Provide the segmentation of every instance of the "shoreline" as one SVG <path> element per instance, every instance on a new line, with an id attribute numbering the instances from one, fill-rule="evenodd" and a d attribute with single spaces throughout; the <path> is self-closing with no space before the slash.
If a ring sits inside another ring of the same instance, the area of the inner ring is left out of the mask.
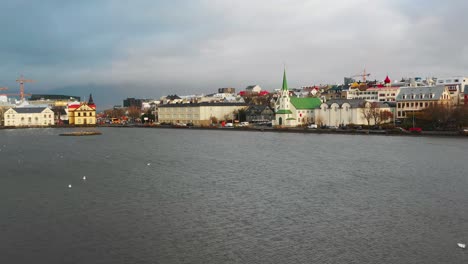
<path id="1" fill-rule="evenodd" d="M 423 136 L 434 137 L 458 137 L 463 138 L 467 136 L 457 131 L 423 131 L 420 133 L 403 132 L 399 131 L 385 130 L 342 130 L 318 129 L 296 128 L 274 128 L 268 127 L 262 128 L 258 127 L 246 128 L 248 127 L 236 128 L 208 127 L 179 127 L 166 125 L 162 126 L 133 126 L 123 125 L 119 126 L 105 125 L 100 127 L 125 128 L 144 128 L 163 129 L 208 130 L 218 131 L 257 132 L 266 132 L 306 134 L 324 134 L 347 135 L 367 135 L 390 136 L 404 136 L 419 137 Z"/>
<path id="2" fill-rule="evenodd" d="M 458 131 L 423 131 L 419 133 L 415 133 L 389 130 L 362 130 L 318 129 L 294 128 L 248 127 L 237 128 L 209 127 L 181 127 L 166 125 L 155 126 L 133 125 L 99 125 L 95 126 L 53 126 L 19 127 L 0 127 L 0 130 L 29 129 L 42 129 L 46 128 L 59 129 L 59 128 L 66 129 L 79 129 L 94 128 L 94 129 L 103 127 L 110 128 L 136 128 L 159 129 L 173 129 L 196 130 L 226 131 L 249 132 L 268 132 L 285 133 L 308 134 L 323 134 L 346 135 L 365 135 L 392 136 L 431 137 L 456 137 L 463 138 L 468 136 L 468 134 L 463 134 Z"/>

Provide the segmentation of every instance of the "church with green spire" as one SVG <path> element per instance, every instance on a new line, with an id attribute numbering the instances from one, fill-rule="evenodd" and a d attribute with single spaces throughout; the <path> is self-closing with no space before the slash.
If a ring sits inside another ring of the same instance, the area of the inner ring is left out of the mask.
<path id="1" fill-rule="evenodd" d="M 281 127 L 295 127 L 315 123 L 314 116 L 314 109 L 319 108 L 322 102 L 319 98 L 310 98 L 312 97 L 301 98 L 293 96 L 290 96 L 287 81 L 286 75 L 286 71 L 284 68 L 283 78 L 283 82 L 281 91 L 279 96 L 275 104 L 275 116 L 274 125 Z"/>

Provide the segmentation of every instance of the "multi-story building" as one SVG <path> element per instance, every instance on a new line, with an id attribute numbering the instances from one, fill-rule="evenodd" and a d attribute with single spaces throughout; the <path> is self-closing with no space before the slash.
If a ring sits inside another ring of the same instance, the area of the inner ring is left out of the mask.
<path id="1" fill-rule="evenodd" d="M 25 107 L 21 108 L 11 108 L 4 112 L 4 126 L 13 126 L 17 127 L 26 126 L 49 126 L 54 125 L 54 112 L 50 109 L 46 107 Z"/>
<path id="2" fill-rule="evenodd" d="M 445 78 L 438 78 L 437 81 L 437 85 L 440 86 L 446 86 L 449 92 L 454 104 L 458 105 L 464 103 L 464 95 L 466 90 L 467 92 L 468 88 L 468 78 L 459 76 L 455 77 Z"/>
<path id="3" fill-rule="evenodd" d="M 414 87 L 407 87 L 401 88 L 396 100 L 397 100 L 397 118 L 406 118 L 409 113 L 420 111 L 434 104 L 451 104 L 454 102 L 451 98 L 450 93 L 447 87 L 443 85 L 438 85 L 436 86 Z"/>
<path id="4" fill-rule="evenodd" d="M 248 107 L 248 104 L 244 103 L 224 103 L 220 102 L 216 103 L 208 103 L 203 103 L 170 104 L 165 104 L 159 105 L 158 112 L 158 119 L 160 123 L 170 123 L 174 124 L 181 123 L 191 123 L 198 126 L 211 124 L 213 117 L 218 120 L 235 119 L 234 112 Z"/>
<path id="5" fill-rule="evenodd" d="M 128 98 L 123 100 L 123 106 L 126 107 L 135 107 L 142 108 L 143 99 Z"/>
<path id="6" fill-rule="evenodd" d="M 378 95 L 378 91 L 376 90 L 368 90 L 371 88 L 369 88 L 365 90 L 361 90 L 357 88 L 350 88 L 347 92 L 346 100 L 347 99 L 349 100 L 358 99 L 376 102 L 379 101 Z"/>
<path id="7" fill-rule="evenodd" d="M 95 125 L 96 123 L 96 106 L 93 101 L 92 95 L 90 95 L 89 100 L 88 102 L 73 103 L 69 105 L 68 106 L 68 120 L 70 125 Z"/>
<path id="8" fill-rule="evenodd" d="M 373 95 L 375 98 L 375 92 L 377 95 L 377 99 L 375 100 L 370 100 L 368 101 L 388 102 L 396 102 L 396 98 L 400 90 L 400 87 L 397 87 L 386 86 L 382 87 L 378 87 L 368 88 L 367 91 L 372 92 L 374 92 Z"/>

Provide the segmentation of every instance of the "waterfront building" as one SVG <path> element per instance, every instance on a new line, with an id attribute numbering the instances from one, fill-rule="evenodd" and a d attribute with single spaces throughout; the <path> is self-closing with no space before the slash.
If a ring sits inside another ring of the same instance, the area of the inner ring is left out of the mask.
<path id="1" fill-rule="evenodd" d="M 390 103 L 375 102 L 371 102 L 361 99 L 344 100 L 328 100 L 320 105 L 320 107 L 315 109 L 316 125 L 334 126 L 338 127 L 341 126 L 345 126 L 350 124 L 359 125 L 369 125 L 364 115 L 364 111 L 370 108 L 372 103 L 377 104 L 378 111 L 386 111 L 393 112 L 393 110 Z M 375 120 L 370 120 L 370 125 L 375 125 Z"/>
<path id="2" fill-rule="evenodd" d="M 50 109 L 46 107 L 24 107 L 20 108 L 9 108 L 4 114 L 4 125 L 7 126 L 24 127 L 24 126 L 28 127 L 35 126 L 49 126 L 54 125 L 54 112 Z"/>
<path id="3" fill-rule="evenodd" d="M 171 104 L 165 104 L 159 105 L 158 112 L 158 121 L 161 123 L 169 123 L 173 124 L 182 123 L 184 124 L 191 123 L 198 126 L 210 125 L 215 117 L 218 121 L 235 119 L 234 112 L 248 107 L 248 104 L 244 103 L 229 103 L 221 102 L 213 103 L 203 102 L 201 103 Z"/>
<path id="4" fill-rule="evenodd" d="M 96 125 L 96 104 L 95 106 L 91 93 L 88 102 L 73 103 L 68 106 L 68 120 L 70 125 Z"/>
<path id="5" fill-rule="evenodd" d="M 250 122 L 251 123 L 260 123 L 271 122 L 274 118 L 274 111 L 270 106 L 264 105 L 252 105 L 247 108 L 245 112 L 246 116 L 246 121 Z"/>
<path id="6" fill-rule="evenodd" d="M 409 113 L 413 113 L 424 109 L 431 105 L 436 104 L 444 104 L 449 105 L 454 103 L 450 95 L 448 88 L 444 85 L 438 85 L 436 86 L 414 87 L 409 87 L 401 88 L 399 93 L 396 99 L 397 103 L 397 118 L 405 118 L 409 116 L 408 112 Z"/>
<path id="7" fill-rule="evenodd" d="M 302 98 L 294 97 L 290 96 L 288 86 L 287 84 L 286 73 L 284 69 L 283 79 L 283 83 L 281 91 L 279 96 L 275 104 L 275 119 L 274 125 L 278 126 L 291 127 L 301 126 L 307 124 L 314 123 L 314 109 L 320 106 L 321 102 L 320 98 L 310 97 Z"/>

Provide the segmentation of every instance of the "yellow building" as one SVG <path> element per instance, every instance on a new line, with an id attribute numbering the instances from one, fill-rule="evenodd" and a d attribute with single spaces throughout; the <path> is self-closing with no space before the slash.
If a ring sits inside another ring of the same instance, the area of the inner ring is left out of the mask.
<path id="1" fill-rule="evenodd" d="M 72 125 L 95 125 L 96 123 L 96 106 L 93 101 L 91 94 L 88 103 L 84 102 L 82 102 L 78 104 L 74 104 L 68 105 L 68 114 L 69 124 Z"/>

